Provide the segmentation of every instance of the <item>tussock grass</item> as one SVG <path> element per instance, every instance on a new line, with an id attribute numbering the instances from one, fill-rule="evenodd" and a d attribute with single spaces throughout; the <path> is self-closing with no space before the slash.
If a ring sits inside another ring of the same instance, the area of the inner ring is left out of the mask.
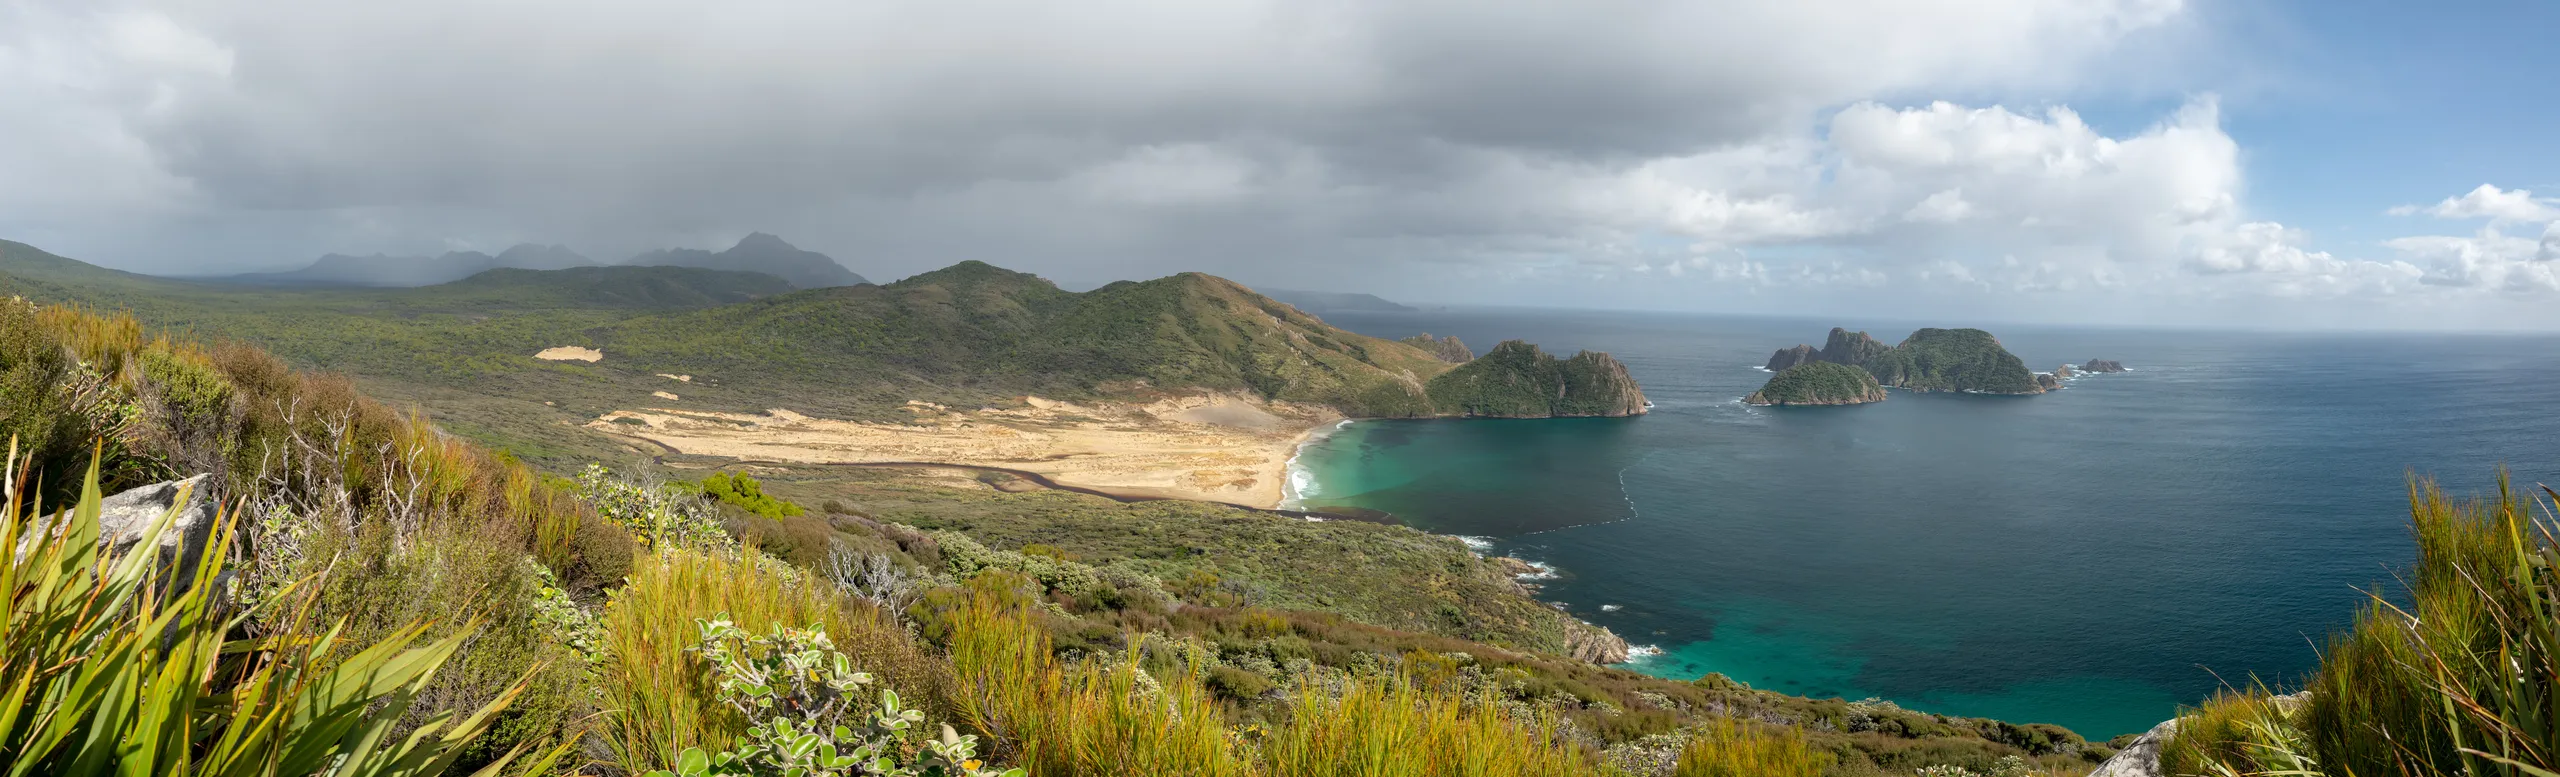
<path id="1" fill-rule="evenodd" d="M 1752 724 L 1742 724 L 1730 719 L 1720 719 L 1697 733 L 1682 747 L 1672 777 L 1819 777 L 1838 761 L 1832 754 L 1815 748 L 1800 730 L 1767 728 Z"/>
<path id="2" fill-rule="evenodd" d="M 1005 596 L 996 586 L 978 583 L 969 601 L 953 614 L 951 658 L 959 689 L 956 700 L 960 719 L 999 746 L 999 755 L 1044 777 L 1174 774 L 1220 777 L 1249 775 L 1250 765 L 1227 730 L 1224 713 L 1188 668 L 1164 681 L 1145 671 L 1136 649 L 1117 662 L 1094 660 L 1062 665 L 1052 654 L 1048 635 L 1028 601 Z"/>
<path id="3" fill-rule="evenodd" d="M 1591 755 L 1566 739 L 1554 716 L 1526 711 L 1516 718 L 1490 697 L 1470 697 L 1445 686 L 1418 684 L 1398 675 L 1358 679 L 1336 692 L 1310 682 L 1301 686 L 1285 725 L 1273 731 L 1264 747 L 1264 773 L 1276 777 L 1564 777 L 1602 774 Z"/>

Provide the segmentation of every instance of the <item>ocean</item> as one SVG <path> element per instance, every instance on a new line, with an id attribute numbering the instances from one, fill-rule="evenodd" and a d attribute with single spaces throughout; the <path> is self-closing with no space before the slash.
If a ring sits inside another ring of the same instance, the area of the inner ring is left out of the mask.
<path id="1" fill-rule="evenodd" d="M 1460 309 L 1426 313 L 1326 315 L 1329 323 L 1376 337 L 1455 333 L 1480 353 L 1502 339 L 1527 339 L 1556 354 L 1603 349 L 1624 360 L 1656 406 L 1649 416 L 1621 419 L 1354 422 L 1307 445 L 1295 465 L 1304 503 L 1381 509 L 1422 530 L 1490 539 L 1490 551 L 1554 566 L 1541 595 L 1658 653 L 1631 660 L 1629 669 L 1683 680 L 1716 671 L 1760 688 L 1816 697 L 1881 698 L 1927 712 L 2062 724 L 2094 740 L 2145 729 L 2226 684 L 2294 682 L 2315 665 L 2318 645 L 2414 555 L 2404 524 L 2409 476 L 2436 476 L 2454 493 L 2481 493 L 2507 465 L 2519 486 L 2560 481 L 2559 338 L 2488 335 L 2291 334 L 1984 326 L 2037 371 L 2096 358 L 2122 361 L 2132 372 L 2083 377 L 2060 391 L 2030 398 L 1893 392 L 1887 402 L 1853 407 L 1753 408 L 1738 401 L 1770 377 L 1759 368 L 1776 348 L 1821 343 L 1831 325 L 1862 329 L 1891 344 L 1920 326 L 1965 326 L 1967 322 L 1814 321 L 1540 310 Z"/>

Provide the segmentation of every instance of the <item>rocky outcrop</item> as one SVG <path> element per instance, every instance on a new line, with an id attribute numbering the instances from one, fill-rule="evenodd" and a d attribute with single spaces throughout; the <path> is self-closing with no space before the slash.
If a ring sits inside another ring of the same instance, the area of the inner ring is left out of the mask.
<path id="1" fill-rule="evenodd" d="M 1645 396 L 1624 365 L 1606 353 L 1583 351 L 1568 359 L 1558 359 L 1525 342 L 1516 340 L 1502 342 L 1484 355 L 1432 379 L 1425 387 L 1428 399 L 1438 416 L 1497 418 L 1608 417 L 1640 415 L 1648 410 Z"/>
<path id="2" fill-rule="evenodd" d="M 1454 363 L 1464 363 L 1475 358 L 1474 352 L 1457 337 L 1453 335 L 1434 338 L 1432 334 L 1426 332 L 1416 336 L 1407 338 L 1400 341 L 1406 344 L 1415 346 L 1443 361 Z"/>
<path id="3" fill-rule="evenodd" d="M 2178 721 L 2173 719 L 2159 724 L 2133 741 L 2090 773 L 2087 777 L 2164 777 L 2159 762 L 2161 746 L 2174 734 Z"/>
<path id="4" fill-rule="evenodd" d="M 1613 664 L 1626 662 L 1630 656 L 1630 646 L 1626 641 L 1607 628 L 1577 621 L 1572 621 L 1565 636 L 1565 646 L 1567 655 L 1572 658 L 1594 664 Z"/>
<path id="5" fill-rule="evenodd" d="M 1800 344 L 1793 347 L 1777 351 L 1765 365 L 1765 369 L 1774 373 L 1804 364 L 1820 361 L 1820 352 L 1811 346 Z"/>
<path id="6" fill-rule="evenodd" d="M 2119 361 L 2092 359 L 2080 367 L 2080 371 L 2090 373 L 2118 373 L 2128 371 Z"/>
<path id="7" fill-rule="evenodd" d="M 2059 376 L 2053 373 L 2035 373 L 2035 380 L 2040 389 L 2044 391 L 2059 390 L 2062 386 Z"/>
<path id="8" fill-rule="evenodd" d="M 1849 405 L 1882 401 L 1887 398 L 1883 387 L 1862 368 L 1818 361 L 1791 367 L 1781 371 L 1759 390 L 1746 397 L 1746 403 L 1756 405 L 1794 406 L 1801 405 Z"/>
<path id="9" fill-rule="evenodd" d="M 2065 364 L 2057 367 L 2052 374 L 2058 379 L 2069 379 L 2077 376 L 2080 373 L 2071 365 Z"/>
<path id="10" fill-rule="evenodd" d="M 1835 326 L 1828 334 L 1825 345 L 1819 349 L 1803 344 L 1777 351 L 1764 367 L 1771 372 L 1780 372 L 1799 365 L 1816 362 L 1826 362 L 1844 365 L 1861 366 L 1893 349 L 1861 331 L 1853 332 Z"/>
<path id="11" fill-rule="evenodd" d="M 1878 341 L 1863 331 L 1849 332 L 1843 328 L 1835 327 L 1828 334 L 1824 348 L 1820 352 L 1821 359 L 1828 362 L 1847 365 L 1863 365 L 1881 356 L 1894 348 Z"/>

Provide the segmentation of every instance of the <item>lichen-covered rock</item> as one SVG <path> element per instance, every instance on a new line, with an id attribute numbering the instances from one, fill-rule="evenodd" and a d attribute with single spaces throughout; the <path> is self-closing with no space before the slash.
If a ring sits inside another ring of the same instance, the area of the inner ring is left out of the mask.
<path id="1" fill-rule="evenodd" d="M 207 474 L 137 487 L 104 498 L 99 502 L 100 546 L 118 556 L 135 550 L 151 527 L 174 509 L 178 511 L 171 525 L 158 536 L 155 550 L 176 580 L 191 580 L 212 533 L 215 518 L 207 483 Z"/>
<path id="2" fill-rule="evenodd" d="M 1432 334 L 1426 332 L 1414 337 L 1406 338 L 1400 341 L 1418 348 L 1443 361 L 1454 363 L 1464 363 L 1475 358 L 1475 353 L 1457 337 L 1452 335 L 1435 338 Z"/>

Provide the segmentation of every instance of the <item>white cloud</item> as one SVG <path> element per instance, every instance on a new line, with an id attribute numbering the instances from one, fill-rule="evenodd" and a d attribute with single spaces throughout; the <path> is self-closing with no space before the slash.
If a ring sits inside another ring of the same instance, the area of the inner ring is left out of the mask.
<path id="1" fill-rule="evenodd" d="M 2421 213 L 2448 219 L 2489 219 L 2493 222 L 2534 222 L 2560 220 L 2560 199 L 2536 198 L 2530 190 L 2504 190 L 2490 184 L 2483 184 L 2473 190 L 2457 197 L 2449 197 L 2434 205 L 2422 208 L 2412 205 L 2397 206 L 2389 211 L 2392 215 L 2411 215 Z"/>

